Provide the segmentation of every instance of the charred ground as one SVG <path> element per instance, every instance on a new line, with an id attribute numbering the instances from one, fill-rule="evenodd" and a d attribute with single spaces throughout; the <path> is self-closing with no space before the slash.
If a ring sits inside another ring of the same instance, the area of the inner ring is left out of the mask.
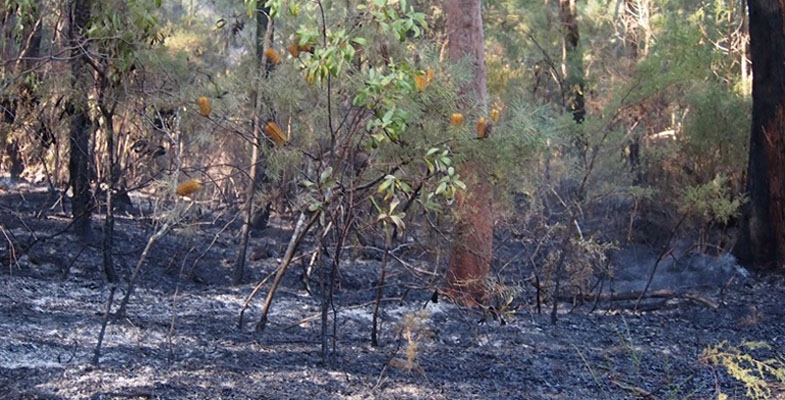
<path id="1" fill-rule="evenodd" d="M 413 277 L 415 271 L 438 271 L 430 262 L 409 258 L 392 263 L 383 306 L 380 347 L 370 346 L 371 312 L 380 262 L 365 257 L 351 258 L 342 263 L 340 282 L 330 314 L 329 330 L 335 332 L 334 351 L 325 363 L 321 355 L 320 326 L 321 289 L 314 283 L 307 294 L 300 279 L 302 268 L 293 265 L 278 292 L 264 333 L 253 332 L 266 286 L 246 313 L 244 326 L 238 327 L 238 313 L 254 284 L 275 271 L 288 226 L 279 218 L 279 229 L 252 239 L 263 258 L 250 263 L 250 284 L 234 287 L 228 285 L 237 246 L 235 229 L 224 229 L 228 221 L 207 215 L 198 218 L 198 229 L 178 227 L 155 245 L 129 305 L 127 318 L 110 322 L 99 366 L 90 364 L 108 291 L 102 275 L 100 245 L 79 243 L 67 230 L 69 219 L 46 192 L 19 189 L 0 195 L 0 221 L 4 234 L 0 283 L 0 397 L 7 399 L 231 399 L 286 399 L 305 398 L 366 399 L 539 399 L 716 398 L 719 389 L 733 398 L 743 398 L 747 390 L 721 367 L 700 363 L 702 350 L 726 341 L 734 347 L 746 341 L 766 341 L 772 349 L 755 351 L 756 358 L 781 357 L 785 344 L 785 283 L 781 276 L 745 274 L 731 259 L 684 253 L 659 267 L 649 289 L 695 295 L 647 300 L 648 311 L 631 312 L 632 301 L 560 302 L 557 324 L 552 323 L 549 304 L 538 315 L 534 287 L 523 282 L 529 277 L 528 262 L 516 262 L 523 245 L 505 234 L 495 244 L 504 281 L 521 285 L 513 305 L 519 309 L 502 324 L 490 317 L 482 325 L 483 312 L 462 309 L 443 301 L 431 303 L 432 289 Z M 639 290 L 647 280 L 659 250 L 638 244 L 614 252 L 616 293 Z M 116 230 L 116 262 L 122 275 L 128 277 L 154 227 L 142 218 L 119 218 Z M 782 398 L 785 389 L 772 382 L 771 398 Z"/>

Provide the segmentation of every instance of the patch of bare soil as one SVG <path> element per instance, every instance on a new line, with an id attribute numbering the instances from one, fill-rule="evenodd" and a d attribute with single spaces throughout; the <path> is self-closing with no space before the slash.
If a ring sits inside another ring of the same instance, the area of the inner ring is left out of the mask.
<path id="1" fill-rule="evenodd" d="M 476 311 L 469 311 L 441 301 L 430 302 L 432 292 L 411 278 L 411 270 L 432 271 L 434 266 L 419 260 L 392 263 L 383 306 L 380 347 L 370 346 L 371 313 L 380 263 L 369 260 L 346 260 L 341 267 L 341 283 L 329 313 L 328 334 L 336 333 L 329 346 L 335 351 L 324 363 L 321 350 L 319 270 L 311 278 L 313 296 L 302 289 L 300 265 L 293 266 L 278 289 L 265 332 L 254 332 L 266 286 L 247 311 L 244 326 L 238 327 L 238 313 L 254 284 L 233 287 L 228 284 L 236 249 L 236 229 L 222 229 L 226 223 L 208 221 L 196 229 L 177 229 L 155 244 L 130 303 L 127 318 L 109 323 L 99 366 L 91 364 L 108 291 L 101 272 L 100 245 L 83 245 L 63 231 L 70 221 L 39 193 L 6 193 L 0 196 L 0 222 L 4 233 L 0 287 L 0 399 L 653 399 L 715 399 L 719 389 L 733 398 L 743 398 L 746 390 L 721 368 L 710 368 L 698 362 L 704 348 L 723 342 L 764 341 L 773 347 L 755 355 L 763 359 L 781 354 L 785 346 L 785 285 L 781 277 L 747 276 L 730 259 L 693 256 L 660 264 L 649 289 L 691 294 L 646 300 L 649 311 L 631 312 L 634 301 L 608 298 L 580 303 L 562 302 L 554 326 L 548 304 L 538 315 L 535 290 L 526 284 L 514 302 L 520 309 L 503 324 Z M 615 294 L 630 293 L 643 288 L 658 255 L 652 249 L 630 247 L 616 253 Z M 149 223 L 136 219 L 118 220 L 117 265 L 127 279 L 152 231 Z M 271 257 L 250 263 L 251 282 L 257 282 L 275 271 L 277 260 Z M 287 237 L 284 232 L 273 238 L 253 238 L 254 243 L 277 257 Z M 521 283 L 529 274 L 523 261 L 513 261 L 504 280 Z M 497 243 L 499 256 L 517 254 L 516 242 Z M 782 389 L 773 388 L 772 398 L 785 398 Z M 36 242 L 13 262 L 14 253 Z M 124 295 L 125 285 L 119 286 L 118 297 Z"/>

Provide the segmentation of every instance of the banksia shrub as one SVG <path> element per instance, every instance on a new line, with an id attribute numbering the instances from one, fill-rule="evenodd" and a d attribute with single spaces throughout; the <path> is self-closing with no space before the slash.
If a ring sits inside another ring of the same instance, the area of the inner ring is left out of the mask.
<path id="1" fill-rule="evenodd" d="M 199 97 L 198 101 L 199 113 L 203 116 L 208 118 L 211 112 L 211 105 L 210 101 L 207 97 L 203 96 Z"/>
<path id="2" fill-rule="evenodd" d="M 280 127 L 274 121 L 270 120 L 265 124 L 263 129 L 266 134 L 274 141 L 276 145 L 281 145 L 285 144 L 287 140 Z"/>
<path id="3" fill-rule="evenodd" d="M 179 185 L 176 190 L 176 194 L 181 197 L 188 196 L 192 194 L 201 189 L 202 185 L 201 181 L 197 179 L 191 179 Z"/>

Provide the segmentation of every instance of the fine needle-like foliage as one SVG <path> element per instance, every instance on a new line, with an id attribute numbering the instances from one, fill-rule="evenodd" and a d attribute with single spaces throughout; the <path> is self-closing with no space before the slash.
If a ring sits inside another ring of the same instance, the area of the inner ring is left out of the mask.
<path id="1" fill-rule="evenodd" d="M 755 356 L 760 350 L 771 354 L 773 350 L 770 345 L 764 342 L 743 342 L 737 346 L 731 345 L 725 340 L 716 345 L 707 347 L 702 353 L 698 361 L 710 367 L 719 366 L 724 367 L 731 376 L 741 382 L 746 388 L 746 395 L 753 399 L 770 399 L 772 379 L 785 385 L 785 360 L 784 355 L 775 351 L 772 357 L 761 359 Z M 727 395 L 720 394 L 720 398 L 727 398 Z"/>

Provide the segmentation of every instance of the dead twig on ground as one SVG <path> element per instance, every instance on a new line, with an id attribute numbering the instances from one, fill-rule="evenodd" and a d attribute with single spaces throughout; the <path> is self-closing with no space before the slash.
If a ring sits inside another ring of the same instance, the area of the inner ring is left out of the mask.
<path id="1" fill-rule="evenodd" d="M 633 393 L 637 396 L 646 399 L 656 399 L 656 397 L 651 393 L 641 388 L 615 379 L 611 379 L 610 382 L 615 385 L 622 389 Z"/>

